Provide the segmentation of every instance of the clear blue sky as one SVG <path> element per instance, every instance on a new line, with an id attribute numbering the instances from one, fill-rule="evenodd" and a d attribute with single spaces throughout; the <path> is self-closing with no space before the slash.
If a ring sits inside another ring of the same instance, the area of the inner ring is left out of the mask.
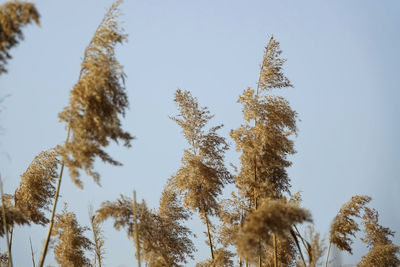
<path id="1" fill-rule="evenodd" d="M 303 191 L 304 205 L 312 211 L 317 230 L 327 234 L 332 219 L 342 204 L 355 194 L 369 194 L 373 199 L 371 206 L 379 210 L 381 223 L 396 231 L 395 242 L 400 244 L 400 215 L 398 211 L 400 200 L 400 141 L 400 95 L 399 91 L 400 1 L 310 1 L 168 0 L 127 0 L 121 5 L 123 26 L 129 37 L 129 42 L 118 48 L 118 57 L 125 68 L 130 106 L 123 126 L 137 137 L 131 149 L 114 146 L 109 147 L 110 154 L 123 163 L 124 167 L 114 167 L 98 163 L 95 168 L 102 174 L 102 188 L 84 176 L 85 190 L 75 188 L 67 176 L 63 181 L 59 211 L 67 201 L 71 210 L 76 212 L 81 225 L 88 225 L 87 208 L 90 202 L 97 208 L 102 201 L 116 199 L 121 193 L 130 196 L 135 188 L 140 199 L 145 199 L 151 207 L 157 207 L 164 181 L 179 168 L 185 143 L 178 127 L 167 117 L 177 112 L 172 97 L 176 88 L 187 89 L 215 114 L 214 123 L 224 123 L 222 134 L 228 138 L 230 130 L 238 128 L 242 121 L 241 106 L 235 102 L 246 86 L 256 86 L 264 47 L 269 35 L 273 34 L 280 41 L 284 56 L 288 59 L 284 69 L 295 88 L 277 92 L 288 98 L 292 106 L 299 114 L 299 134 L 295 142 L 298 153 L 293 158 L 293 166 L 289 170 L 294 191 Z M 5 191 L 11 193 L 17 188 L 21 175 L 39 152 L 62 143 L 66 135 L 65 127 L 58 122 L 57 115 L 68 102 L 69 92 L 77 79 L 84 50 L 103 15 L 112 2 L 108 0 L 72 0 L 68 1 L 40 0 L 34 1 L 41 15 L 41 27 L 31 26 L 24 29 L 25 40 L 11 52 L 14 58 L 8 64 L 9 73 L 0 77 L 0 96 L 10 95 L 2 104 L 0 120 L 4 132 L 0 136 L 0 170 L 5 182 Z M 104 224 L 106 235 L 106 266 L 136 266 L 133 243 L 127 240 L 125 233 L 114 230 L 111 221 Z M 40 253 L 46 229 L 36 226 L 15 229 L 14 250 L 15 266 L 31 266 L 28 236 L 31 236 L 37 259 Z M 195 242 L 198 247 L 196 263 L 210 256 L 204 243 L 203 228 L 196 215 L 189 225 L 198 236 Z M 365 251 L 357 241 L 354 256 L 343 255 L 343 263 L 356 263 Z M 238 155 L 234 151 L 233 141 L 229 139 L 232 148 L 227 157 L 227 163 L 238 163 Z M 56 265 L 54 260 L 49 257 L 48 264 Z"/>

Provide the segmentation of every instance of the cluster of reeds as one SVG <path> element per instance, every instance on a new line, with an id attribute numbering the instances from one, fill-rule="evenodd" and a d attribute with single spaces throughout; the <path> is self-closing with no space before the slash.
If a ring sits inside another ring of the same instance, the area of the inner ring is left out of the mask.
<path id="1" fill-rule="evenodd" d="M 293 87 L 283 70 L 284 61 L 278 40 L 271 37 L 266 45 L 257 88 L 247 88 L 237 101 L 243 105 L 243 124 L 230 134 L 240 155 L 240 165 L 234 175 L 225 167 L 224 157 L 229 148 L 227 140 L 218 133 L 223 125 L 207 127 L 212 116 L 208 108 L 200 106 L 196 97 L 186 90 L 177 89 L 174 100 L 178 108 L 178 114 L 171 117 L 181 128 L 188 145 L 183 154 L 181 167 L 166 182 L 158 208 L 150 209 L 144 200 L 138 203 L 135 191 L 132 198 L 123 195 L 115 201 L 104 201 L 96 211 L 92 207 L 89 212 L 91 228 L 80 226 L 74 213 L 65 209 L 56 214 L 64 168 L 68 168 L 71 179 L 78 187 L 82 187 L 81 170 L 100 184 L 100 176 L 92 167 L 96 157 L 113 165 L 121 165 L 103 150 L 112 141 L 123 141 L 128 148 L 133 137 L 121 128 L 120 116 L 124 116 L 128 103 L 124 82 L 125 75 L 115 56 L 115 46 L 127 39 L 118 25 L 118 7 L 121 1 L 117 0 L 106 13 L 85 51 L 78 81 L 71 90 L 70 103 L 58 116 L 68 128 L 65 144 L 40 153 L 22 175 L 20 185 L 13 195 L 1 193 L 0 236 L 7 238 L 7 252 L 0 255 L 0 265 L 12 266 L 12 235 L 18 226 L 33 224 L 47 226 L 48 230 L 38 265 L 43 266 L 52 239 L 55 258 L 60 266 L 103 266 L 105 235 L 101 228 L 102 222 L 111 218 L 117 231 L 123 229 L 134 243 L 138 267 L 143 262 L 148 266 L 185 266 L 197 250 L 192 242 L 193 232 L 185 224 L 193 213 L 198 213 L 206 229 L 206 242 L 210 249 L 210 258 L 198 263 L 197 267 L 214 266 L 289 266 L 314 267 L 322 264 L 326 252 L 325 266 L 330 265 L 329 256 L 332 243 L 340 250 L 352 253 L 352 240 L 360 229 L 358 220 L 362 220 L 365 236 L 362 240 L 370 249 L 357 266 L 400 266 L 399 247 L 392 243 L 393 231 L 378 224 L 378 212 L 366 205 L 372 200 L 367 196 L 355 196 L 339 210 L 331 225 L 328 250 L 323 238 L 311 225 L 303 236 L 298 229 L 299 224 L 312 223 L 311 213 L 301 205 L 300 193 L 290 194 L 291 181 L 287 169 L 293 163 L 288 159 L 295 151 L 293 138 L 297 132 L 297 115 L 285 98 L 271 93 L 275 90 Z M 13 1 L 0 6 L 0 74 L 5 71 L 5 63 L 10 57 L 8 50 L 22 38 L 20 27 L 34 20 L 39 24 L 39 15 L 32 3 Z M 234 184 L 236 188 L 229 199 L 220 199 L 226 184 Z M 87 252 L 93 252 L 93 259 L 88 258 Z M 32 263 L 37 262 L 32 251 Z M 91 238 L 85 235 L 91 230 Z"/>

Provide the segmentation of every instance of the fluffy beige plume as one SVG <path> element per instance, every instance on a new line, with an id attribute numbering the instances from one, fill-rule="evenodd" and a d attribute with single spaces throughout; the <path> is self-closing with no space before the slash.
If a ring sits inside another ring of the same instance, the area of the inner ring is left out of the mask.
<path id="1" fill-rule="evenodd" d="M 121 194 L 120 198 L 113 202 L 107 201 L 102 203 L 100 208 L 96 212 L 96 219 L 100 222 L 104 221 L 110 218 L 114 218 L 114 227 L 118 230 L 124 227 L 127 232 L 128 237 L 132 238 L 134 230 L 134 225 L 132 205 L 132 199 Z M 138 210 L 140 211 L 141 204 L 138 204 Z"/>
<path id="2" fill-rule="evenodd" d="M 271 37 L 266 47 L 265 46 L 265 51 L 262 65 L 261 67 L 259 80 L 258 84 L 258 88 L 264 90 L 268 90 L 276 88 L 293 87 L 288 79 L 284 74 L 282 69 L 283 65 L 287 60 L 280 57 L 282 52 L 280 48 L 280 43 Z"/>
<path id="3" fill-rule="evenodd" d="M 287 174 L 286 168 L 291 166 L 291 162 L 287 159 L 288 156 L 295 153 L 293 141 L 289 138 L 297 132 L 296 123 L 297 117 L 297 113 L 292 110 L 287 100 L 281 97 L 277 96 L 262 94 L 266 91 L 276 88 L 291 87 L 289 80 L 283 73 L 283 65 L 286 60 L 280 57 L 281 53 L 278 42 L 272 37 L 271 37 L 265 49 L 257 90 L 249 88 L 243 92 L 238 101 L 243 105 L 243 113 L 245 122 L 240 128 L 231 131 L 231 136 L 234 140 L 236 144 L 236 150 L 242 153 L 240 158 L 241 164 L 241 169 L 235 179 L 236 184 L 241 194 L 248 198 L 252 202 L 253 208 L 257 208 L 257 200 L 265 198 L 281 198 L 284 193 L 289 191 L 290 184 L 290 180 Z"/>
<path id="4" fill-rule="evenodd" d="M 218 234 L 218 239 L 221 244 L 226 247 L 230 245 L 235 245 L 236 236 L 239 230 L 242 225 L 246 215 L 251 211 L 250 204 L 246 199 L 239 195 L 239 196 L 233 192 L 230 199 L 225 199 L 220 202 L 220 206 L 219 217 L 222 223 L 219 225 Z"/>
<path id="5" fill-rule="evenodd" d="M 369 196 L 357 195 L 352 197 L 349 201 L 342 206 L 339 212 L 334 219 L 330 229 L 330 243 L 335 244 L 337 248 L 343 251 L 344 250 L 352 254 L 352 250 L 351 245 L 353 242 L 350 237 L 350 235 L 354 237 L 356 232 L 360 230 L 358 224 L 354 219 L 361 217 L 361 213 L 364 209 L 366 204 L 370 202 L 371 198 Z"/>
<path id="6" fill-rule="evenodd" d="M 221 267 L 231 267 L 235 266 L 234 263 L 232 259 L 235 255 L 235 254 L 228 250 L 224 248 L 220 248 L 215 250 L 214 261 L 214 266 Z M 213 262 L 211 258 L 196 264 L 196 267 L 208 267 L 213 266 Z"/>
<path id="7" fill-rule="evenodd" d="M 98 266 L 102 267 L 102 262 L 104 258 L 105 251 L 104 246 L 104 234 L 101 228 L 101 222 L 96 218 L 96 214 L 94 214 L 93 207 L 89 205 L 89 215 L 91 226 L 91 230 L 93 234 L 94 254 L 94 267 Z"/>
<path id="8" fill-rule="evenodd" d="M 13 198 L 11 195 L 5 194 L 3 197 L 4 210 L 6 223 L 8 227 L 15 225 L 28 225 L 30 224 L 30 220 L 26 217 L 24 213 L 12 203 Z M 0 216 L 0 236 L 3 237 L 5 233 L 4 230 L 4 225 L 3 216 Z M 3 207 L 0 206 L 1 207 L 1 211 Z"/>
<path id="9" fill-rule="evenodd" d="M 240 158 L 241 162 L 241 168 L 239 173 L 235 179 L 237 186 L 242 194 L 253 200 L 257 198 L 280 198 L 284 192 L 288 192 L 290 185 L 290 179 L 287 174 L 286 168 L 291 166 L 291 162 L 286 158 L 290 155 L 295 153 L 293 141 L 289 137 L 297 132 L 296 123 L 297 113 L 291 109 L 289 103 L 281 97 L 273 96 L 269 96 L 261 97 L 255 94 L 254 89 L 247 89 L 239 99 L 239 103 L 243 103 L 243 111 L 246 123 L 238 129 L 231 132 L 231 136 L 234 140 L 236 144 L 236 150 L 243 153 Z M 257 122 L 253 126 L 249 123 L 253 120 Z"/>
<path id="10" fill-rule="evenodd" d="M 291 238 L 287 232 L 284 237 L 276 238 L 277 254 L 277 262 L 279 266 L 294 266 L 296 261 L 296 257 L 298 253 L 296 246 L 292 238 Z M 273 238 L 271 237 L 267 242 L 265 247 L 264 245 L 264 251 L 265 255 L 262 257 L 266 257 L 263 261 L 263 267 L 274 267 L 274 261 Z"/>
<path id="11" fill-rule="evenodd" d="M 58 262 L 59 266 L 64 267 L 72 267 L 89 266 L 91 261 L 85 256 L 85 251 L 91 250 L 93 245 L 89 239 L 84 236 L 85 231 L 90 230 L 86 227 L 81 227 L 77 222 L 75 214 L 67 211 L 67 206 L 65 206 L 61 214 L 56 215 L 56 221 L 53 230 L 52 235 L 56 237 L 56 243 L 54 251 L 56 261 Z"/>
<path id="12" fill-rule="evenodd" d="M 33 3 L 22 1 L 15 0 L 13 1 L 9 1 L 1 5 L 0 6 L 0 75 L 7 71 L 5 67 L 8 59 L 11 59 L 11 56 L 8 51 L 19 43 L 19 41 L 23 39 L 23 35 L 21 29 L 24 26 L 33 22 L 39 25 L 39 14 Z"/>
<path id="13" fill-rule="evenodd" d="M 380 225 L 379 226 L 378 219 L 379 216 L 377 211 L 373 209 L 365 208 L 365 213 L 363 217 L 363 224 L 365 228 L 365 236 L 362 240 L 370 249 L 368 253 L 362 257 L 361 261 L 357 265 L 357 267 L 373 267 L 377 266 L 394 267 L 400 266 L 400 259 L 399 257 L 400 247 L 396 245 L 390 240 L 390 236 L 394 237 L 394 232 L 387 228 Z"/>
<path id="14" fill-rule="evenodd" d="M 159 210 L 153 215 L 157 225 L 155 228 L 151 229 L 153 233 L 153 239 L 143 240 L 143 246 L 152 249 L 144 249 L 145 255 L 148 260 L 149 266 L 152 266 L 153 259 L 158 258 L 161 265 L 154 264 L 154 266 L 185 266 L 187 263 L 187 258 L 193 259 L 193 254 L 196 250 L 190 238 L 193 234 L 187 227 L 181 224 L 189 218 L 190 212 L 182 206 L 182 203 L 177 191 L 172 184 L 172 178 L 168 180 L 168 181 L 162 193 Z"/>
<path id="15" fill-rule="evenodd" d="M 20 209 L 27 218 L 34 223 L 44 225 L 50 221 L 46 217 L 44 211 L 50 211 L 49 205 L 50 205 L 55 193 L 55 181 L 58 176 L 57 170 L 57 166 L 59 162 L 56 157 L 56 153 L 52 150 L 44 151 L 36 156 L 26 171 L 22 174 L 19 188 L 15 192 L 14 199 L 16 207 Z"/>
<path id="16" fill-rule="evenodd" d="M 326 245 L 324 245 L 325 243 L 325 238 L 321 237 L 320 233 L 315 230 L 314 225 L 313 227 L 312 225 L 307 227 L 304 239 L 304 243 L 307 253 L 308 257 L 307 261 L 309 267 L 315 267 L 320 266 L 324 263 L 322 258 L 325 253 L 327 249 Z M 305 267 L 302 261 L 298 260 L 297 267 Z"/>
<path id="17" fill-rule="evenodd" d="M 212 261 L 215 259 L 211 233 L 209 229 L 213 228 L 208 216 L 218 215 L 218 197 L 222 192 L 224 185 L 233 182 L 233 178 L 224 165 L 224 154 L 228 149 L 228 145 L 225 139 L 216 133 L 223 125 L 216 126 L 206 130 L 205 126 L 213 116 L 210 113 L 206 107 L 200 108 L 198 102 L 197 98 L 193 97 L 189 91 L 182 91 L 178 89 L 175 94 L 174 100 L 177 105 L 180 112 L 177 116 L 171 117 L 182 129 L 184 135 L 190 147 L 184 153 L 182 160 L 182 167 L 177 171 L 174 183 L 180 194 L 184 194 L 184 205 L 194 211 L 198 211 L 201 219 L 207 228 L 208 243 L 210 247 Z"/>
<path id="18" fill-rule="evenodd" d="M 279 238 L 286 239 L 293 225 L 300 223 L 312 221 L 309 211 L 289 203 L 283 199 L 281 200 L 265 200 L 258 209 L 251 212 L 247 217 L 237 236 L 237 249 L 239 255 L 250 262 L 254 262 L 257 258 L 259 254 L 260 246 L 265 248 L 268 243 L 273 233 Z"/>
<path id="19" fill-rule="evenodd" d="M 160 201 L 160 207 L 158 211 L 149 210 L 145 202 L 137 203 L 137 220 L 141 253 L 143 258 L 149 267 L 185 266 L 182 264 L 187 264 L 187 258 L 193 258 L 193 254 L 195 250 L 194 246 L 190 238 L 193 234 L 182 222 L 187 220 L 191 214 L 187 210 L 183 208 L 178 194 L 171 184 L 170 178 L 163 191 Z M 106 202 L 102 203 L 101 207 L 97 212 L 97 219 L 103 221 L 109 218 L 114 218 L 114 227 L 118 230 L 123 228 L 127 231 L 128 237 L 133 239 L 134 222 L 132 206 L 132 200 L 122 195 L 116 202 Z"/>
<path id="20" fill-rule="evenodd" d="M 177 90 L 175 96 L 175 101 L 178 106 L 180 113 L 176 116 L 171 118 L 181 127 L 185 137 L 190 147 L 186 150 L 182 159 L 183 166 L 178 171 L 174 180 L 174 184 L 178 189 L 180 193 L 184 193 L 184 201 L 185 205 L 193 210 L 199 212 L 203 220 L 205 216 L 213 215 L 217 213 L 218 209 L 218 203 L 217 198 L 225 184 L 232 182 L 232 178 L 224 165 L 224 153 L 229 148 L 224 138 L 219 136 L 216 132 L 223 126 L 221 125 L 211 128 L 207 131 L 204 129 L 209 120 L 213 117 L 210 113 L 207 108 L 200 108 L 196 98 L 188 91 Z"/>
<path id="21" fill-rule="evenodd" d="M 75 184 L 82 187 L 82 183 L 79 177 L 79 169 L 83 169 L 89 175 L 93 177 L 95 181 L 99 183 L 99 174 L 92 169 L 95 158 L 99 157 L 102 161 L 116 165 L 121 164 L 109 156 L 104 150 L 111 140 L 116 142 L 123 141 L 125 146 L 129 147 L 133 138 L 129 133 L 122 130 L 119 115 L 124 116 L 128 105 L 128 101 L 124 83 L 125 75 L 121 66 L 115 57 L 115 47 L 117 43 L 122 43 L 127 37 L 121 33 L 117 20 L 118 6 L 122 1 L 117 0 L 111 7 L 102 20 L 84 54 L 79 80 L 71 91 L 70 103 L 59 115 L 60 120 L 66 123 L 72 134 L 71 140 L 58 148 L 64 163 L 69 169 L 71 177 Z"/>

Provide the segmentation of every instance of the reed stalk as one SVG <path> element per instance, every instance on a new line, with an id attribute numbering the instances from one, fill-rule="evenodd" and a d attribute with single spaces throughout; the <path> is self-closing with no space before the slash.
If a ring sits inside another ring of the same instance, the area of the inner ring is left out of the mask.
<path id="1" fill-rule="evenodd" d="M 212 240 L 209 227 L 209 220 L 207 215 L 205 215 L 207 230 L 207 231 L 209 242 L 210 249 L 212 262 L 212 266 L 214 267 L 215 265 L 214 252 L 213 247 Z"/>
<path id="2" fill-rule="evenodd" d="M 136 254 L 138 263 L 138 267 L 141 267 L 141 257 L 140 252 L 139 235 L 139 231 L 137 221 L 137 209 L 136 196 L 136 192 L 134 189 L 133 194 L 133 208 L 134 224 L 135 222 L 134 229 L 134 238 L 136 246 Z"/>
<path id="3" fill-rule="evenodd" d="M 2 214 L 3 224 L 3 228 L 6 238 L 7 247 L 8 253 L 8 267 L 13 267 L 12 256 L 10 244 L 9 239 L 8 230 L 8 226 L 6 220 L 5 208 L 3 198 L 3 183 L 1 177 L 0 178 L 0 197 L 2 201 Z"/>
<path id="4" fill-rule="evenodd" d="M 59 196 L 59 192 L 60 190 L 63 173 L 65 164 L 64 165 L 64 161 L 62 161 L 59 177 L 57 184 L 56 192 L 55 193 L 53 206 L 50 218 L 47 235 L 44 243 L 39 263 L 39 267 L 43 267 L 48 248 L 52 231 L 54 223 L 54 219 L 58 200 Z M 67 136 L 65 143 L 66 144 L 68 143 L 70 136 L 71 129 L 69 126 Z"/>
<path id="5" fill-rule="evenodd" d="M 330 240 L 329 244 L 327 256 L 325 264 L 325 267 L 327 267 L 329 256 L 332 243 Z"/>
<path id="6" fill-rule="evenodd" d="M 30 243 L 30 247 L 31 251 L 32 261 L 33 267 L 35 267 L 35 263 L 33 249 L 31 240 L 31 236 L 29 239 Z"/>

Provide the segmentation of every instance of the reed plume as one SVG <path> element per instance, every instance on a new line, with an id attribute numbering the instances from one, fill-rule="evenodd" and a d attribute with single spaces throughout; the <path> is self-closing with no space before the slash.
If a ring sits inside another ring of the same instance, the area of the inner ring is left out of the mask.
<path id="1" fill-rule="evenodd" d="M 69 104 L 59 115 L 60 120 L 64 122 L 71 131 L 71 139 L 63 146 L 59 146 L 58 150 L 65 165 L 69 168 L 70 176 L 77 186 L 82 187 L 82 183 L 79 177 L 79 169 L 83 170 L 99 184 L 99 174 L 93 170 L 93 162 L 97 156 L 103 161 L 115 165 L 121 165 L 103 150 L 111 140 L 116 142 L 123 141 L 125 146 L 130 147 L 130 142 L 133 138 L 130 134 L 122 129 L 119 115 L 124 116 L 128 105 L 128 98 L 125 91 L 124 79 L 125 75 L 121 66 L 115 56 L 115 45 L 121 43 L 126 39 L 126 35 L 122 34 L 117 21 L 118 9 L 121 0 L 116 0 L 104 17 L 85 51 L 78 82 L 74 86 L 71 91 Z"/>
<path id="2" fill-rule="evenodd" d="M 47 234 L 39 263 L 39 267 L 43 266 L 45 259 L 52 229 L 64 167 L 68 166 L 71 179 L 78 187 L 82 188 L 83 184 L 79 177 L 79 169 L 83 169 L 88 175 L 93 177 L 95 182 L 99 183 L 99 174 L 93 170 L 93 162 L 97 156 L 105 162 L 117 165 L 121 165 L 109 156 L 104 150 L 111 140 L 117 142 L 121 139 L 128 148 L 133 137 L 128 133 L 122 130 L 119 115 L 125 116 L 125 109 L 129 106 L 124 84 L 125 75 L 121 66 L 115 58 L 115 44 L 122 43 L 127 37 L 121 33 L 117 20 L 118 7 L 122 0 L 116 0 L 105 15 L 85 51 L 78 82 L 74 86 L 71 91 L 70 102 L 59 115 L 60 120 L 67 124 L 68 131 L 65 144 L 56 148 L 57 152 L 61 157 L 62 161 L 53 207 Z"/>
<path id="3" fill-rule="evenodd" d="M 352 254 L 352 250 L 351 245 L 353 242 L 350 236 L 354 237 L 356 232 L 360 230 L 358 224 L 353 218 L 361 218 L 361 213 L 364 209 L 366 204 L 370 202 L 371 198 L 368 196 L 356 195 L 343 205 L 334 219 L 330 229 L 330 233 L 328 250 L 327 257 L 325 263 L 325 267 L 327 266 L 329 258 L 331 245 L 335 244 L 337 248 L 343 251 L 346 251 Z"/>
<path id="4" fill-rule="evenodd" d="M 327 248 L 324 244 L 325 242 L 325 238 L 321 237 L 320 233 L 316 231 L 313 225 L 311 225 L 307 227 L 306 232 L 304 238 L 304 244 L 306 248 L 308 257 L 307 261 L 309 267 L 315 267 L 320 266 L 324 263 L 322 258 Z M 299 267 L 305 267 L 308 266 L 299 261 L 296 266 Z"/>
<path id="5" fill-rule="evenodd" d="M 29 225 L 30 221 L 21 210 L 14 205 L 13 200 L 13 196 L 8 194 L 4 194 L 2 200 L 1 210 L 4 206 L 4 211 L 5 215 L 6 223 L 8 227 L 16 225 Z M 0 236 L 3 237 L 5 233 L 4 228 L 4 221 L 1 215 L 0 220 Z"/>
<path id="6" fill-rule="evenodd" d="M 260 71 L 259 81 L 257 87 L 262 90 L 269 90 L 278 88 L 293 87 L 288 78 L 284 75 L 283 70 L 283 65 L 286 61 L 286 59 L 280 57 L 282 51 L 280 48 L 280 43 L 271 36 L 271 37 L 267 45 L 266 44 L 262 65 Z"/>
<path id="7" fill-rule="evenodd" d="M 295 153 L 293 141 L 289 139 L 289 135 L 297 133 L 296 122 L 297 113 L 290 108 L 289 104 L 284 98 L 276 96 L 269 96 L 261 97 L 255 94 L 254 90 L 249 88 L 240 97 L 238 102 L 243 104 L 243 111 L 246 124 L 234 131 L 231 131 L 231 136 L 236 143 L 237 151 L 242 151 L 241 160 L 241 168 L 239 173 L 235 179 L 236 185 L 241 193 L 254 201 L 253 206 L 256 198 L 280 198 L 284 192 L 288 192 L 290 185 L 290 179 L 287 174 L 286 168 L 291 166 L 291 162 L 287 159 L 288 155 Z M 254 127 L 249 124 L 251 120 L 258 120 Z"/>
<path id="8" fill-rule="evenodd" d="M 110 218 L 114 219 L 114 228 L 117 230 L 125 229 L 129 238 L 133 238 L 134 229 L 134 225 L 132 205 L 132 199 L 121 194 L 120 198 L 113 202 L 109 201 L 103 202 L 100 207 L 96 212 L 96 218 L 100 223 Z M 139 208 L 139 212 L 142 205 L 138 204 Z"/>
<path id="9" fill-rule="evenodd" d="M 400 266 L 400 256 L 399 258 L 400 247 L 394 244 L 390 238 L 394 236 L 394 232 L 389 229 L 389 228 L 381 226 L 378 222 L 379 215 L 377 211 L 373 209 L 365 208 L 365 213 L 363 217 L 363 224 L 365 228 L 365 236 L 362 240 L 370 249 L 368 253 L 362 257 L 361 261 L 357 265 L 357 267 L 372 267 L 376 266 L 395 267 Z"/>
<path id="10" fill-rule="evenodd" d="M 274 253 L 277 252 L 276 259 L 276 263 L 280 266 L 294 266 L 296 263 L 298 252 L 297 248 L 294 242 L 289 233 L 286 233 L 284 237 L 276 237 L 276 252 L 272 249 L 274 245 L 273 236 L 271 236 L 269 240 L 266 240 L 266 244 L 264 248 L 264 253 L 265 253 L 263 261 L 263 266 L 268 267 L 275 267 L 275 257 Z"/>
<path id="11" fill-rule="evenodd" d="M 211 118 L 213 117 L 206 107 L 200 108 L 197 99 L 191 95 L 190 91 L 182 91 L 178 89 L 175 94 L 175 102 L 178 106 L 180 112 L 177 116 L 171 117 L 182 129 L 182 131 L 190 147 L 184 151 L 184 155 L 182 159 L 183 166 L 177 172 L 174 183 L 180 194 L 184 194 L 184 205 L 195 212 L 198 211 L 201 219 L 207 228 L 207 235 L 211 253 L 211 257 L 214 261 L 214 252 L 210 229 L 212 226 L 208 216 L 217 215 L 219 207 L 218 202 L 218 197 L 222 192 L 224 185 L 233 182 L 232 177 L 224 165 L 224 153 L 228 149 L 228 145 L 224 138 L 218 135 L 217 132 L 223 125 L 213 127 L 206 131 L 205 127 Z"/>
<path id="12" fill-rule="evenodd" d="M 56 215 L 56 221 L 53 230 L 52 235 L 55 236 L 57 241 L 54 250 L 55 258 L 60 267 L 69 267 L 90 266 L 90 261 L 85 255 L 85 251 L 91 250 L 93 245 L 91 241 L 83 235 L 85 231 L 90 229 L 87 227 L 81 227 L 77 222 L 75 214 L 67 211 L 67 207 L 66 204 L 61 214 Z"/>
<path id="13" fill-rule="evenodd" d="M 157 215 L 158 225 L 158 230 L 157 239 L 160 245 L 157 253 L 159 253 L 163 256 L 166 266 L 181 266 L 181 263 L 187 264 L 187 258 L 193 259 L 193 254 L 196 250 L 193 243 L 190 238 L 193 234 L 190 229 L 186 227 L 183 223 L 190 218 L 191 214 L 187 209 L 183 207 L 182 200 L 179 195 L 176 188 L 173 185 L 173 176 L 167 182 L 163 190 Z"/>
<path id="14" fill-rule="evenodd" d="M 353 242 L 350 236 L 354 237 L 356 232 L 360 230 L 358 225 L 354 218 L 359 218 L 366 204 L 370 202 L 371 198 L 368 196 L 357 195 L 352 197 L 349 201 L 342 206 L 339 212 L 335 217 L 331 226 L 330 231 L 330 242 L 336 245 L 338 249 L 347 251 L 352 255 L 352 250 L 351 245 Z"/>
<path id="15" fill-rule="evenodd" d="M 48 223 L 49 219 L 45 217 L 45 212 L 50 210 L 49 206 L 55 194 L 55 183 L 58 176 L 57 169 L 59 162 L 56 156 L 57 156 L 54 150 L 47 151 L 43 151 L 36 156 L 26 171 L 22 174 L 19 188 L 15 192 L 14 196 L 15 206 L 32 222 L 36 224 L 44 225 Z"/>
<path id="16" fill-rule="evenodd" d="M 288 234 L 294 224 L 312 221 L 309 211 L 289 203 L 283 199 L 281 200 L 265 200 L 258 209 L 251 212 L 247 217 L 237 236 L 237 246 L 238 254 L 249 262 L 254 262 L 259 254 L 259 244 L 265 247 L 265 246 L 272 237 L 273 234 L 282 239 L 287 239 Z"/>
<path id="17" fill-rule="evenodd" d="M 13 1 L 9 1 L 1 5 L 0 6 L 0 74 L 7 72 L 5 67 L 8 60 L 12 58 L 9 52 L 10 49 L 18 44 L 23 38 L 22 27 L 33 22 L 40 26 L 39 18 L 40 16 L 34 4 L 29 2 L 15 0 Z"/>
<path id="18" fill-rule="evenodd" d="M 240 196 L 233 192 L 231 194 L 231 198 L 221 200 L 220 205 L 219 213 L 219 217 L 222 223 L 220 225 L 218 231 L 218 239 L 221 244 L 225 247 L 230 245 L 235 246 L 236 238 L 238 232 L 244 221 L 245 217 L 251 210 L 250 205 L 247 201 L 247 199 Z"/>
<path id="19" fill-rule="evenodd" d="M 265 199 L 282 199 L 284 193 L 289 193 L 290 179 L 286 170 L 292 164 L 287 157 L 295 153 L 294 144 L 290 137 L 297 133 L 296 123 L 297 119 L 297 114 L 283 97 L 265 94 L 273 89 L 293 87 L 283 71 L 283 65 L 286 60 L 280 57 L 282 52 L 278 41 L 271 37 L 265 48 L 265 50 L 256 91 L 251 88 L 246 89 L 237 101 L 243 105 L 242 110 L 245 123 L 235 130 L 231 130 L 230 135 L 236 144 L 236 151 L 241 153 L 240 159 L 241 167 L 239 172 L 235 179 L 235 183 L 241 195 L 248 199 L 253 209 L 258 210 L 259 202 Z M 261 243 L 254 247 L 258 252 L 258 266 L 262 267 L 262 256 Z M 277 265 L 277 256 L 276 237 L 273 237 L 275 261 Z"/>
<path id="20" fill-rule="evenodd" d="M 214 261 L 212 259 L 208 259 L 199 263 L 196 264 L 196 267 L 206 267 L 213 266 L 213 263 L 215 266 L 222 267 L 231 267 L 235 266 L 233 261 L 232 258 L 236 255 L 233 253 L 225 248 L 219 248 L 215 250 Z"/>
<path id="21" fill-rule="evenodd" d="M 105 252 L 104 245 L 104 234 L 101 228 L 101 223 L 97 218 L 92 206 L 90 206 L 89 209 L 89 215 L 91 226 L 91 230 L 93 234 L 94 254 L 94 267 L 98 266 L 101 267 Z"/>
<path id="22" fill-rule="evenodd" d="M 190 238 L 193 234 L 187 227 L 182 224 L 182 221 L 186 221 L 191 214 L 183 207 L 177 191 L 171 185 L 171 180 L 170 178 L 163 191 L 160 201 L 160 206 L 158 211 L 150 210 L 144 201 L 137 204 L 137 228 L 140 233 L 139 238 L 140 249 L 143 257 L 149 267 L 170 266 L 182 266 L 187 263 L 187 258 L 193 258 L 194 246 Z M 135 226 L 131 199 L 122 195 L 119 199 L 113 202 L 108 201 L 103 203 L 97 213 L 98 220 L 103 221 L 109 218 L 114 218 L 114 227 L 118 230 L 122 228 L 126 230 L 128 237 L 133 239 L 134 227 Z"/>

